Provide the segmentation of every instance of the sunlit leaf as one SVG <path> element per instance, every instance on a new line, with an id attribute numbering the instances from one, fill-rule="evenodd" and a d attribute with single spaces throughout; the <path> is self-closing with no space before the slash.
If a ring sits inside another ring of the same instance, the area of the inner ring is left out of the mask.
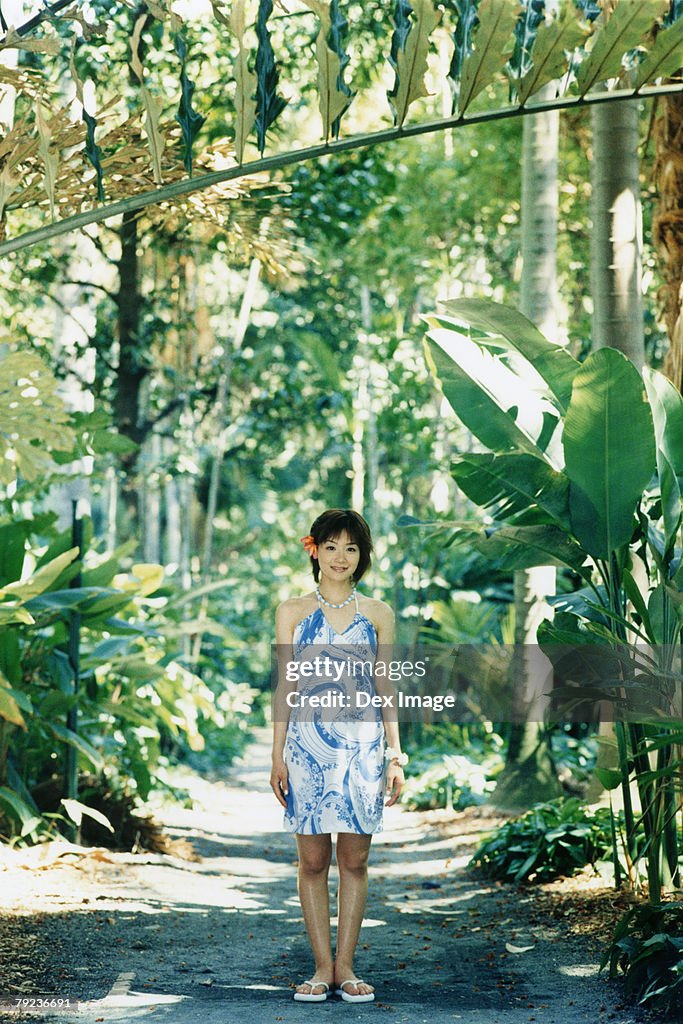
<path id="1" fill-rule="evenodd" d="M 337 0 L 303 0 L 306 4 L 320 19 L 320 27 L 316 41 L 316 54 L 318 66 L 318 83 L 319 107 L 323 123 L 323 134 L 325 139 L 338 136 L 341 117 L 350 104 L 355 94 L 344 80 L 344 70 L 350 59 L 343 49 L 343 39 L 347 25 L 346 19 L 340 13 Z"/>
<path id="2" fill-rule="evenodd" d="M 41 103 L 37 103 L 35 108 L 36 116 L 36 124 L 40 139 L 39 152 L 45 168 L 45 190 L 49 198 L 51 216 L 54 220 L 55 212 L 55 182 L 58 165 L 58 159 L 52 147 L 52 134 Z"/>
<path id="3" fill-rule="evenodd" d="M 544 0 L 522 0 L 523 8 L 515 26 L 514 35 L 514 48 L 507 68 L 513 85 L 527 74 L 532 67 L 531 51 L 534 45 L 539 27 L 544 19 Z M 511 92 L 511 99 L 514 98 L 514 87 Z"/>
<path id="4" fill-rule="evenodd" d="M 473 50 L 474 31 L 479 22 L 477 12 L 479 0 L 461 0 L 458 6 L 459 15 L 453 35 L 454 49 L 448 74 L 449 83 L 453 97 L 452 112 L 454 115 L 458 109 L 462 74 L 462 70 L 466 60 Z"/>
<path id="5" fill-rule="evenodd" d="M 131 67 L 140 83 L 140 91 L 146 114 L 144 122 L 144 127 L 152 160 L 154 179 L 157 184 L 163 183 L 162 167 L 161 162 L 166 143 L 159 125 L 161 112 L 163 108 L 163 100 L 153 95 L 144 83 L 144 70 L 139 56 L 140 36 L 146 21 L 146 15 L 142 15 L 137 19 L 134 29 L 131 42 Z"/>
<path id="6" fill-rule="evenodd" d="M 425 79 L 431 34 L 441 20 L 441 12 L 435 10 L 432 0 L 412 0 L 412 5 L 406 0 L 397 0 L 395 8 L 395 28 L 392 38 L 390 62 L 395 72 L 394 86 L 388 94 L 394 116 L 394 123 L 399 126 L 403 124 L 410 105 L 417 99 L 428 95 Z"/>
<path id="7" fill-rule="evenodd" d="M 83 89 L 83 84 L 77 72 L 75 65 L 75 51 L 76 39 L 73 38 L 70 56 L 70 73 L 76 90 L 77 98 L 81 106 L 82 118 L 86 128 L 86 140 L 84 148 L 85 155 L 90 161 L 96 172 L 96 177 L 98 200 L 103 203 L 106 199 L 103 184 L 103 170 L 101 160 L 101 151 L 95 139 L 96 119 L 86 110 Z"/>
<path id="8" fill-rule="evenodd" d="M 29 578 L 12 582 L 4 585 L 0 591 L 0 596 L 10 595 L 24 602 L 28 601 L 37 596 L 44 593 L 58 578 L 66 566 L 70 565 L 79 556 L 79 547 L 73 547 L 37 569 Z"/>
<path id="9" fill-rule="evenodd" d="M 683 65 L 683 18 L 680 18 L 670 26 L 659 30 L 654 43 L 649 49 L 646 55 L 638 65 L 636 81 L 636 89 L 660 77 L 664 78 L 675 74 Z"/>
<path id="10" fill-rule="evenodd" d="M 0 50 L 11 49 L 17 49 L 34 53 L 42 53 L 54 56 L 60 52 L 62 43 L 60 39 L 53 37 L 47 37 L 37 38 L 18 33 L 14 28 L 10 28 L 0 41 Z"/>
<path id="11" fill-rule="evenodd" d="M 70 819 L 78 826 L 80 826 L 84 815 L 93 819 L 106 828 L 112 833 L 115 831 L 108 818 L 101 812 L 95 808 L 90 807 L 77 800 L 70 798 L 62 798 L 61 803 Z"/>
<path id="12" fill-rule="evenodd" d="M 663 374 L 645 367 L 644 378 L 653 417 L 657 447 L 657 461 L 665 539 L 668 547 L 675 543 L 681 519 L 681 494 L 679 480 L 683 475 L 683 396 Z"/>
<path id="13" fill-rule="evenodd" d="M 37 475 L 51 465 L 50 451 L 69 451 L 75 445 L 75 437 L 68 424 L 68 416 L 62 400 L 57 393 L 58 389 L 54 376 L 36 353 L 23 351 L 12 352 L 0 361 L 0 476 L 4 482 L 11 482 L 20 471 L 27 480 L 35 479 Z"/>
<path id="14" fill-rule="evenodd" d="M 463 62 L 459 92 L 458 113 L 463 114 L 481 91 L 495 80 L 497 73 L 503 69 L 511 53 L 513 42 L 513 31 L 522 6 L 515 0 L 481 0 L 477 12 L 479 22 L 474 37 L 473 47 Z"/>
<path id="15" fill-rule="evenodd" d="M 216 0 L 212 0 L 212 5 L 215 15 L 220 22 L 230 28 L 237 40 L 238 48 L 234 71 L 236 87 L 235 94 L 235 150 L 238 163 L 242 163 L 246 141 L 254 126 L 256 115 L 256 97 L 257 81 L 255 73 L 249 67 L 248 50 L 244 43 L 245 27 L 245 0 L 233 0 L 230 9 L 229 18 L 224 14 Z"/>
<path id="16" fill-rule="evenodd" d="M 528 98 L 544 86 L 564 73 L 567 65 L 567 54 L 572 52 L 579 46 L 590 31 L 589 27 L 577 19 L 576 12 L 568 4 L 557 17 L 544 21 L 539 25 L 531 56 L 532 61 L 528 69 L 520 78 L 517 87 L 518 99 L 521 104 L 525 104 Z"/>
<path id="17" fill-rule="evenodd" d="M 630 0 L 616 0 L 611 15 L 607 16 L 607 10 L 603 10 L 589 43 L 589 51 L 578 67 L 576 78 L 580 95 L 585 95 L 595 84 L 616 76 L 622 71 L 622 55 L 640 45 L 655 21 L 668 8 L 668 0 L 650 0 L 646 3 L 635 3 Z"/>
<path id="18" fill-rule="evenodd" d="M 11 692 L 11 685 L 2 672 L 0 670 L 0 718 L 4 719 L 12 724 L 26 729 L 26 724 L 22 715 L 19 707 Z"/>

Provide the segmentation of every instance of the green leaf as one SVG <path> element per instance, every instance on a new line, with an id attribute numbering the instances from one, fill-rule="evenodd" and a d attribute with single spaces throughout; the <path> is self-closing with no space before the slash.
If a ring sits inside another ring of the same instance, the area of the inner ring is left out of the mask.
<path id="1" fill-rule="evenodd" d="M 53 221 L 55 217 L 55 185 L 59 162 L 54 150 L 51 127 L 46 118 L 46 113 L 41 103 L 37 101 L 35 105 L 36 121 L 40 141 L 39 146 L 39 153 L 45 170 L 44 185 L 50 204 L 50 214 Z"/>
<path id="2" fill-rule="evenodd" d="M 516 23 L 514 33 L 514 48 L 507 69 L 513 87 L 511 91 L 511 100 L 515 94 L 514 84 L 529 71 L 532 65 L 531 53 L 540 24 L 544 21 L 544 3 L 540 4 L 523 0 L 523 9 Z"/>
<path id="3" fill-rule="evenodd" d="M 22 602 L 26 602 L 46 591 L 62 573 L 63 569 L 77 559 L 79 554 L 79 547 L 73 547 L 53 559 L 36 570 L 29 579 L 16 581 L 5 585 L 0 591 L 0 596 L 9 595 L 16 597 Z"/>
<path id="4" fill-rule="evenodd" d="M 443 393 L 457 416 L 475 435 L 484 446 L 495 452 L 523 452 L 542 457 L 543 453 L 537 444 L 538 436 L 533 436 L 527 424 L 537 427 L 537 435 L 541 433 L 542 402 L 531 387 L 525 392 L 525 382 L 468 337 L 450 328 L 429 331 L 425 343 L 426 359 L 432 373 L 440 383 Z M 512 405 L 512 395 L 520 405 Z"/>
<path id="5" fill-rule="evenodd" d="M 174 35 L 174 46 L 181 62 L 180 82 L 181 86 L 181 97 L 176 118 L 181 127 L 185 146 L 184 159 L 184 166 L 188 173 L 192 175 L 192 150 L 195 139 L 205 120 L 203 116 L 193 109 L 192 99 L 195 88 L 195 84 L 188 78 L 186 70 L 187 46 L 181 34 Z"/>
<path id="6" fill-rule="evenodd" d="M 256 60 L 256 76 L 257 80 L 255 125 L 259 150 L 262 156 L 265 149 L 266 135 L 268 129 L 286 106 L 287 100 L 277 94 L 279 76 L 267 24 L 268 19 L 273 9 L 273 0 L 259 0 L 258 16 L 256 26 L 258 41 Z"/>
<path id="7" fill-rule="evenodd" d="M 9 817 L 22 827 L 22 835 L 25 834 L 24 829 L 32 830 L 36 823 L 36 817 L 32 808 L 26 803 L 11 789 L 6 786 L 0 786 L 0 806 Z"/>
<path id="8" fill-rule="evenodd" d="M 236 87 L 234 104 L 235 108 L 235 147 L 237 163 L 242 163 L 246 141 L 254 126 L 256 117 L 256 101 L 257 79 L 255 73 L 249 68 L 249 54 L 244 42 L 245 28 L 245 0 L 235 0 L 231 3 L 229 21 L 220 9 L 216 0 L 211 0 L 216 17 L 224 24 L 228 25 L 237 40 L 238 48 L 234 71 Z"/>
<path id="9" fill-rule="evenodd" d="M 477 12 L 478 0 L 460 0 L 458 7 L 459 16 L 453 36 L 454 44 L 454 50 L 448 74 L 453 100 L 451 113 L 455 114 L 458 108 L 462 74 L 462 69 L 466 60 L 473 50 L 474 31 L 479 23 Z"/>
<path id="10" fill-rule="evenodd" d="M 160 129 L 160 117 L 163 106 L 163 100 L 152 94 L 145 84 L 144 77 L 144 68 L 139 56 L 141 34 L 147 19 L 147 14 L 141 14 L 136 21 L 131 39 L 131 54 L 130 67 L 140 83 L 140 92 L 146 114 L 144 122 L 144 127 L 152 162 L 154 179 L 157 184 L 163 184 L 162 165 L 162 158 L 166 143 L 166 139 Z"/>
<path id="11" fill-rule="evenodd" d="M 18 471 L 30 482 L 52 467 L 50 451 L 71 451 L 75 446 L 75 435 L 68 425 L 69 417 L 59 393 L 57 381 L 42 359 L 36 353 L 19 350 L 10 353 L 0 360 L 0 481 L 6 484 L 15 481 Z"/>
<path id="12" fill-rule="evenodd" d="M 1 671 L 0 674 L 0 718 L 4 719 L 12 724 L 26 729 L 26 724 L 22 715 L 19 707 L 11 692 L 11 684 Z"/>
<path id="13" fill-rule="evenodd" d="M 514 27 L 521 10 L 521 5 L 515 0 L 481 0 L 477 12 L 479 22 L 474 39 L 473 49 L 468 53 L 463 62 L 458 101 L 458 111 L 462 116 L 480 92 L 494 81 L 496 76 L 504 67 L 512 51 Z"/>
<path id="14" fill-rule="evenodd" d="M 106 198 L 103 186 L 103 169 L 101 159 L 102 152 L 95 139 L 95 132 L 97 125 L 95 118 L 86 110 L 83 89 L 83 84 L 76 70 L 74 56 L 77 37 L 73 36 L 70 57 L 70 69 L 71 77 L 75 87 L 76 94 L 82 110 L 82 119 L 86 128 L 86 136 L 84 152 L 96 172 L 97 196 L 99 202 L 105 202 Z"/>
<path id="15" fill-rule="evenodd" d="M 520 104 L 524 105 L 530 97 L 545 85 L 561 76 L 567 68 L 567 53 L 575 50 L 590 31 L 588 27 L 577 20 L 577 12 L 568 3 L 560 13 L 549 21 L 542 22 L 537 31 L 536 38 L 531 54 L 532 63 L 529 69 L 517 81 L 517 93 Z"/>
<path id="16" fill-rule="evenodd" d="M 683 397 L 669 380 L 662 374 L 649 368 L 644 368 L 644 380 L 653 416 L 657 449 L 656 454 L 660 488 L 666 547 L 670 549 L 674 545 L 681 519 L 681 494 L 679 480 L 683 475 Z"/>
<path id="17" fill-rule="evenodd" d="M 416 99 L 429 95 L 424 81 L 428 68 L 429 40 L 432 33 L 441 20 L 441 12 L 435 10 L 432 0 L 412 0 L 412 4 L 406 0 L 396 0 L 394 17 L 395 29 L 392 38 L 390 62 L 395 72 L 394 84 L 388 95 L 393 112 L 395 125 L 402 126 L 410 106 Z"/>
<path id="18" fill-rule="evenodd" d="M 585 566 L 586 556 L 582 548 L 560 528 L 548 524 L 523 526 L 507 526 L 491 531 L 491 546 L 504 544 L 500 560 L 501 568 L 514 569 L 545 565 L 554 565 L 567 566 L 585 579 L 590 579 L 590 570 Z M 480 549 L 486 551 L 485 546 Z"/>
<path id="19" fill-rule="evenodd" d="M 327 140 L 331 136 L 338 138 L 341 118 L 348 108 L 355 94 L 344 80 L 344 71 L 350 59 L 344 50 L 343 41 L 348 23 L 339 11 L 338 0 L 304 0 L 307 7 L 316 13 L 320 21 L 320 27 L 316 42 L 316 55 L 318 66 L 318 89 L 319 107 L 323 124 L 323 137 Z"/>
<path id="20" fill-rule="evenodd" d="M 483 508 L 497 507 L 493 515 L 499 519 L 507 518 L 535 506 L 551 515 L 558 524 L 568 529 L 569 510 L 568 501 L 569 482 L 563 474 L 555 471 L 544 461 L 528 454 L 511 454 L 495 455 L 487 453 L 468 453 L 457 458 L 451 469 L 452 477 L 472 501 Z"/>
<path id="21" fill-rule="evenodd" d="M 31 625 L 35 623 L 35 619 L 27 610 L 19 605 L 9 603 L 6 605 L 0 603 L 0 626 L 15 624 Z"/>
<path id="22" fill-rule="evenodd" d="M 589 356 L 575 376 L 572 397 L 565 419 L 563 439 L 567 474 L 570 480 L 570 512 L 575 536 L 592 556 L 604 559 L 631 539 L 636 504 L 652 475 L 656 465 L 654 429 L 651 410 L 646 398 L 643 382 L 635 367 L 622 353 L 610 348 L 603 348 Z"/>
<path id="23" fill-rule="evenodd" d="M 595 84 L 621 74 L 623 54 L 640 46 L 655 22 L 667 8 L 669 0 L 650 0 L 646 3 L 633 2 L 629 0 L 617 0 L 612 13 L 608 16 L 607 9 L 603 9 L 599 23 L 589 42 L 590 48 L 578 67 L 576 78 L 580 95 L 584 96 Z"/>
<path id="24" fill-rule="evenodd" d="M 638 89 L 660 77 L 664 78 L 672 76 L 683 66 L 683 18 L 678 18 L 672 25 L 658 31 L 655 41 L 639 64 L 635 86 Z"/>
<path id="25" fill-rule="evenodd" d="M 555 399 L 558 410 L 564 414 L 570 401 L 573 379 L 580 365 L 562 345 L 549 341 L 530 320 L 513 307 L 483 299 L 469 298 L 445 301 L 444 307 L 453 318 L 471 328 L 502 337 L 509 348 L 520 353 L 544 380 Z"/>
<path id="26" fill-rule="evenodd" d="M 58 739 L 78 750 L 90 763 L 96 770 L 100 770 L 104 764 L 102 756 L 91 743 L 82 736 L 68 728 L 60 723 L 53 721 L 47 721 L 45 724 Z"/>

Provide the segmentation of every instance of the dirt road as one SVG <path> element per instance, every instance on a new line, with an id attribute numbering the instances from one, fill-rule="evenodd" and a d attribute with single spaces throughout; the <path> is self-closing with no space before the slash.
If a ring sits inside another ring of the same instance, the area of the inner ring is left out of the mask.
<path id="1" fill-rule="evenodd" d="M 295 842 L 292 836 L 281 831 L 281 812 L 268 787 L 268 740 L 264 731 L 226 781 L 210 782 L 188 774 L 194 806 L 165 808 L 161 815 L 171 835 L 191 839 L 202 860 L 188 861 L 166 855 L 91 853 L 85 856 L 51 850 L 52 862 L 40 863 L 40 848 L 17 857 L 6 853 L 0 864 L 0 967 L 4 995 L 24 985 L 24 994 L 71 997 L 72 1008 L 39 1016 L 47 1024 L 83 1024 L 143 1020 L 152 1024 L 256 1024 L 342 1018 L 347 1021 L 378 1015 L 390 1022 L 488 1024 L 600 1024 L 640 1024 L 647 1016 L 622 1004 L 620 986 L 598 975 L 599 944 L 573 934 L 569 922 L 539 913 L 537 901 L 526 891 L 473 878 L 464 869 L 481 834 L 491 824 L 476 814 L 449 820 L 445 812 L 415 813 L 392 807 L 385 815 L 385 831 L 372 841 L 370 895 L 356 966 L 359 974 L 376 985 L 376 1003 L 352 1006 L 333 997 L 323 1004 L 293 1003 L 291 986 L 310 975 L 312 967 L 296 892 Z M 6 1006 L 0 1020 L 17 1022 L 21 1018 Z M 337 886 L 333 866 L 332 901 Z"/>

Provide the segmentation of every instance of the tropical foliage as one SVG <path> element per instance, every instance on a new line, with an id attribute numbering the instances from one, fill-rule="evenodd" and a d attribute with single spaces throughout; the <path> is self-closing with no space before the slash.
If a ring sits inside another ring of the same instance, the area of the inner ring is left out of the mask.
<path id="1" fill-rule="evenodd" d="M 134 562 L 130 557 L 136 542 L 125 543 L 114 551 L 99 555 L 94 545 L 91 519 L 78 519 L 79 533 L 60 526 L 55 512 L 20 518 L 15 512 L 0 519 L 0 829 L 3 834 L 34 840 L 53 831 L 54 812 L 45 816 L 33 795 L 55 775 L 64 793 L 64 750 L 74 750 L 76 770 L 109 776 L 132 789 L 138 799 L 146 799 L 154 782 L 162 775 L 172 745 L 204 749 L 203 722 L 222 730 L 241 720 L 244 726 L 255 693 L 248 684 L 223 681 L 218 693 L 181 663 L 185 639 L 200 627 L 229 645 L 235 641 L 225 626 L 206 616 L 202 622 L 188 622 L 181 613 L 186 597 L 167 581 L 162 566 Z M 55 460 L 72 460 L 81 452 L 107 452 L 108 434 L 96 417 L 72 419 L 56 393 L 56 383 L 42 360 L 33 353 L 10 353 L 0 363 L 0 387 L 10 395 L 3 417 L 4 485 L 20 499 L 16 507 L 27 507 L 51 482 L 64 481 Z M 79 822 L 83 812 L 102 820 L 96 810 L 65 796 L 60 816 Z M 232 733 L 233 753 L 241 745 Z"/>
<path id="2" fill-rule="evenodd" d="M 650 900 L 658 902 L 662 886 L 675 885 L 678 877 L 678 793 L 680 714 L 670 701 L 681 673 L 675 654 L 681 633 L 680 550 L 683 399 L 666 378 L 649 370 L 644 383 L 634 366 L 617 350 L 599 349 L 580 364 L 561 346 L 549 342 L 519 312 L 476 299 L 446 303 L 446 313 L 429 316 L 428 359 L 450 405 L 487 450 L 457 455 L 451 469 L 458 486 L 490 515 L 490 525 L 482 532 L 457 530 L 462 537 L 499 557 L 510 569 L 550 563 L 569 569 L 578 585 L 574 593 L 556 599 L 557 616 L 539 627 L 538 640 L 567 684 L 553 695 L 564 701 L 554 713 L 560 716 L 581 709 L 589 715 L 600 700 L 610 699 L 616 722 L 619 770 L 604 781 L 622 788 L 626 820 L 627 862 L 632 883 L 640 856 L 645 859 Z M 642 826 L 647 841 L 639 848 L 636 835 Z"/>
<path id="3" fill-rule="evenodd" d="M 491 877 L 516 883 L 529 882 L 542 882 L 564 875 L 569 875 L 605 857 L 611 847 L 612 827 L 609 808 L 588 809 L 577 799 L 560 798 L 544 804 L 537 804 L 523 815 L 506 823 L 480 845 L 471 860 L 470 866 Z"/>
<path id="4" fill-rule="evenodd" d="M 6 53 L 19 52 L 23 62 L 16 68 L 0 64 L 0 82 L 16 92 L 16 117 L 5 140 L 0 189 L 0 217 L 6 232 L 8 215 L 23 210 L 50 211 L 53 225 L 0 245 L 0 252 L 160 200 L 174 208 L 180 197 L 200 188 L 212 191 L 202 202 L 182 207 L 188 216 L 198 216 L 197 204 L 214 209 L 239 195 L 243 186 L 228 184 L 252 169 L 280 166 L 311 154 L 305 149 L 282 153 L 268 161 L 242 165 L 251 134 L 262 156 L 269 135 L 289 117 L 301 128 L 309 118 L 310 94 L 316 90 L 325 147 L 367 145 L 403 132 L 433 130 L 434 100 L 449 91 L 451 114 L 439 123 L 457 125 L 534 109 L 530 101 L 550 81 L 558 82 L 556 103 L 565 106 L 604 96 L 604 85 L 632 95 L 674 73 L 683 62 L 683 28 L 668 0 L 649 0 L 643 5 L 617 0 L 600 8 L 588 1 L 548 6 L 499 0 L 469 0 L 437 6 L 432 0 L 395 0 L 391 19 L 352 3 L 346 16 L 337 0 L 280 4 L 276 15 L 273 0 L 237 0 L 228 7 L 218 0 L 200 18 L 178 15 L 165 0 L 151 0 L 134 13 L 127 3 L 90 5 L 89 13 L 61 5 L 7 32 L 1 46 Z M 385 107 L 395 127 L 389 130 L 381 117 L 368 135 L 366 114 L 353 123 L 348 108 L 378 109 L 360 101 L 380 90 L 386 61 L 394 74 Z M 132 87 L 128 100 L 107 91 L 102 71 L 114 57 Z M 213 100 L 224 92 L 226 79 L 234 82 L 229 129 L 212 121 Z M 303 72 L 283 75 L 284 53 L 307 51 Z M 232 52 L 228 65 L 201 67 L 201 55 L 220 49 Z M 76 120 L 63 100 L 64 80 L 69 80 L 79 102 Z M 354 73 L 361 87 L 354 89 L 348 78 L 352 54 L 358 66 Z M 419 114 L 414 126 L 405 123 L 411 109 Z M 350 125 L 350 134 L 338 143 L 341 126 Z M 27 230 L 23 214 L 16 223 Z"/>

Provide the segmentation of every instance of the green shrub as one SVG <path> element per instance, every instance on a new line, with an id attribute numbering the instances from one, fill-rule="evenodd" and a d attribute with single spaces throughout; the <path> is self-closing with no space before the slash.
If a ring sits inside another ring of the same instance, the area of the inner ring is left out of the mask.
<path id="1" fill-rule="evenodd" d="M 626 991 L 651 1008 L 677 1014 L 683 1011 L 683 903 L 670 904 L 650 904 L 637 907 L 627 912 L 617 924 L 612 941 L 601 964 L 601 970 L 609 964 L 610 976 L 615 977 L 620 973 L 624 974 Z"/>
<path id="2" fill-rule="evenodd" d="M 520 817 L 510 820 L 480 845 L 470 862 L 470 867 L 480 870 L 492 877 L 514 882 L 531 881 L 544 881 L 558 876 L 572 874 L 579 869 L 603 857 L 611 848 L 610 813 L 608 807 L 590 811 L 575 798 L 563 798 L 536 805 Z"/>
<path id="3" fill-rule="evenodd" d="M 484 803 L 495 784 L 491 776 L 500 766 L 495 759 L 490 758 L 478 763 L 463 755 L 444 754 L 438 756 L 438 761 L 407 780 L 402 793 L 402 801 L 413 809 L 426 809 L 447 807 L 459 810 L 469 806 Z"/>

